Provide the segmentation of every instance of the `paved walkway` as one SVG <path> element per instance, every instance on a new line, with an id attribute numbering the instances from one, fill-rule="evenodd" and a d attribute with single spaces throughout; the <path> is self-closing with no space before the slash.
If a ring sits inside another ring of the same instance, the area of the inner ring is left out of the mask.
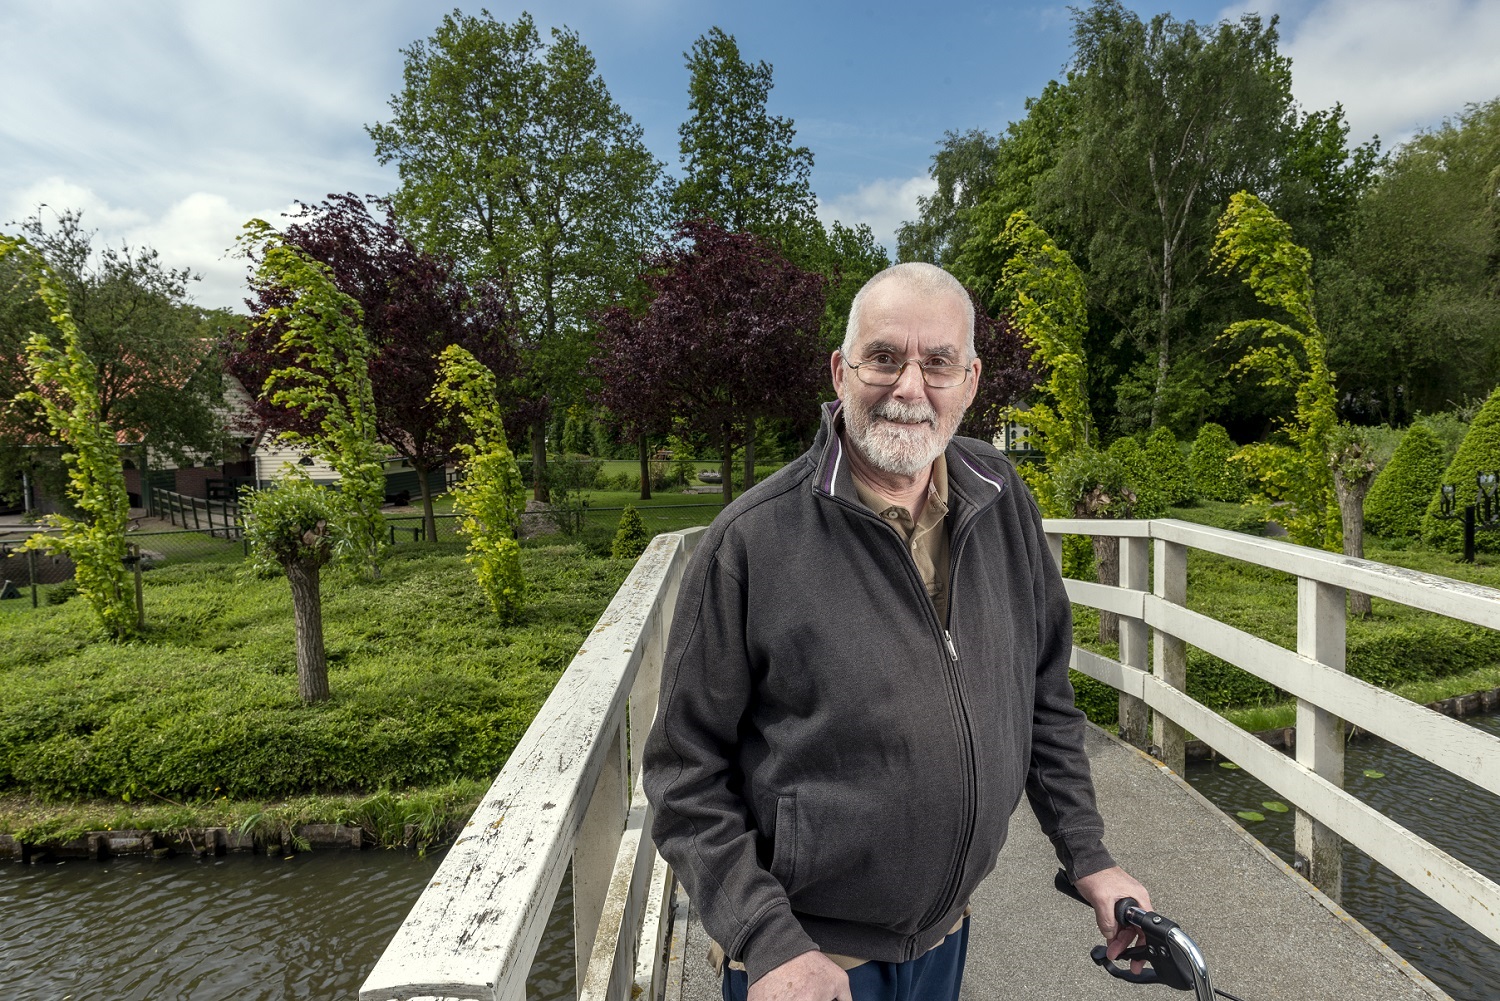
<path id="1" fill-rule="evenodd" d="M 1215 986 L 1248 1001 L 1432 1001 L 1449 997 L 1405 963 L 1179 779 L 1145 755 L 1090 726 L 1088 744 L 1111 851 L 1121 863 L 1151 889 L 1157 910 L 1178 921 L 1203 951 Z M 1160 986 L 1142 987 L 1113 980 L 1089 961 L 1087 952 L 1100 941 L 1090 911 L 1051 888 L 1056 859 L 1023 799 L 996 870 L 976 894 L 963 998 L 975 1001 L 1051 1001 L 1079 999 L 1158 1001 L 1192 997 Z M 673 941 L 682 961 L 681 973 L 669 980 L 668 1001 L 718 1001 L 718 983 L 704 961 L 706 939 L 689 906 L 688 932 Z"/>

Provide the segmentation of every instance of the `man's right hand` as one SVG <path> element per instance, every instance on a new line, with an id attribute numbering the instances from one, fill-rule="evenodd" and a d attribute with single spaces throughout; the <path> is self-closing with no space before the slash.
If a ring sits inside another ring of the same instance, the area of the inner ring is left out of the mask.
<path id="1" fill-rule="evenodd" d="M 853 1001 L 847 973 L 820 951 L 809 951 L 798 956 L 767 973 L 749 987 L 748 1001 Z"/>

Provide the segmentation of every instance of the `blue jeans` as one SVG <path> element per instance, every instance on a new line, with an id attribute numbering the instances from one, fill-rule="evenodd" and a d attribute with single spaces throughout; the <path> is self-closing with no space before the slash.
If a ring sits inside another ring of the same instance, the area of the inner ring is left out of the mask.
<path id="1" fill-rule="evenodd" d="M 854 1001 L 957 1001 L 966 958 L 969 922 L 966 918 L 961 929 L 946 938 L 940 946 L 915 959 L 899 963 L 869 961 L 848 971 Z M 725 968 L 722 984 L 723 1001 L 746 1001 L 749 986 L 747 972 Z"/>

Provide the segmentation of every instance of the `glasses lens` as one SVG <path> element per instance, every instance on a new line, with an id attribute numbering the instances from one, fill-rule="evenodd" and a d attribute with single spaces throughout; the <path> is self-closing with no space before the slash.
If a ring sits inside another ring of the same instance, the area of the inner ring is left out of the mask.
<path id="1" fill-rule="evenodd" d="M 951 388 L 960 384 L 964 381 L 968 370 L 967 366 L 943 364 L 934 364 L 923 367 L 923 374 L 927 385 L 936 388 Z"/>

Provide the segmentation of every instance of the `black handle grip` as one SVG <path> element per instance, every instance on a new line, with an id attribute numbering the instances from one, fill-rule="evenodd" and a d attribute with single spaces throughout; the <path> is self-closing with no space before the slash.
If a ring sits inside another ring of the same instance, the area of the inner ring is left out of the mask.
<path id="1" fill-rule="evenodd" d="M 1139 911 L 1139 902 L 1134 898 L 1130 897 L 1121 898 L 1115 902 L 1114 913 L 1117 924 L 1117 928 L 1123 928 L 1127 923 L 1127 913 L 1130 908 L 1135 908 Z"/>

